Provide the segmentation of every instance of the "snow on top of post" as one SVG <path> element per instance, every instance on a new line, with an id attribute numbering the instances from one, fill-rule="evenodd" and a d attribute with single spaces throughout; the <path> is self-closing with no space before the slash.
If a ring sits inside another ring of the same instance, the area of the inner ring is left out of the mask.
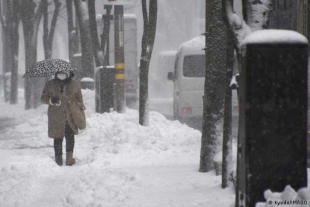
<path id="1" fill-rule="evenodd" d="M 85 77 L 81 79 L 81 82 L 94 82 L 94 79 L 93 79 L 89 77 Z"/>
<path id="2" fill-rule="evenodd" d="M 125 13 L 124 16 L 124 18 L 129 19 L 136 19 L 137 18 L 136 14 L 132 13 Z"/>
<path id="3" fill-rule="evenodd" d="M 299 43 L 308 44 L 308 41 L 306 37 L 299 33 L 291 30 L 279 30 L 270 29 L 266 30 L 262 30 L 254 32 L 249 35 L 242 41 L 241 46 L 244 46 L 248 44 L 270 43 L 276 43 L 274 44 L 281 43 L 290 43 L 288 44 L 295 43 Z"/>
<path id="4" fill-rule="evenodd" d="M 103 3 L 107 5 L 130 5 L 134 4 L 134 0 L 103 0 Z"/>
<path id="5" fill-rule="evenodd" d="M 95 68 L 95 71 L 99 70 L 103 68 L 103 66 L 99 66 Z"/>

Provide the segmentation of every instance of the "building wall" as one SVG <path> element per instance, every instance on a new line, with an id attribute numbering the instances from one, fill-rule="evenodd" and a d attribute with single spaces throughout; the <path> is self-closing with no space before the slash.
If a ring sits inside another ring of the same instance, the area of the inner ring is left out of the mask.
<path id="1" fill-rule="evenodd" d="M 297 31 L 303 34 L 307 37 L 308 35 L 308 13 L 308 1 L 306 0 L 298 0 L 297 3 Z"/>
<path id="2" fill-rule="evenodd" d="M 302 34 L 306 36 L 309 40 L 310 36 L 310 27 L 309 23 L 310 19 L 308 12 L 310 8 L 310 3 L 308 3 L 308 0 L 273 0 L 274 6 L 273 10 L 270 14 L 270 16 L 269 25 L 271 29 L 285 29 L 297 31 Z"/>
<path id="3" fill-rule="evenodd" d="M 298 1 L 300 0 L 275 0 L 273 10 L 270 14 L 270 16 L 269 25 L 271 29 L 280 29 L 297 30 L 297 11 Z"/>

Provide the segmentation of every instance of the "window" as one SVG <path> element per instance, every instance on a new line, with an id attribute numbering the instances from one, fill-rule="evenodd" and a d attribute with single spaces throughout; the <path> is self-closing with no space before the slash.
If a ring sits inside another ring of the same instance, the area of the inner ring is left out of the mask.
<path id="1" fill-rule="evenodd" d="M 183 70 L 183 75 L 186 77 L 204 77 L 205 75 L 205 55 L 190 55 L 184 57 Z"/>

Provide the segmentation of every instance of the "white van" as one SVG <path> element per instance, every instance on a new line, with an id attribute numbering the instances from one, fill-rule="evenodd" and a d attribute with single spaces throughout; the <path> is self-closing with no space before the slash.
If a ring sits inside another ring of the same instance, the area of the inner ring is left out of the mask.
<path id="1" fill-rule="evenodd" d="M 205 51 L 203 50 L 205 47 L 205 36 L 200 36 L 195 38 L 180 45 L 179 49 L 176 55 L 175 65 L 174 72 L 168 72 L 168 79 L 174 81 L 173 102 L 174 118 L 188 124 L 193 121 L 198 122 L 199 125 L 198 128 L 202 128 L 201 127 L 203 112 L 203 96 L 204 92 L 205 72 Z"/>
<path id="2" fill-rule="evenodd" d="M 163 51 L 159 52 L 158 61 L 158 67 L 156 71 L 157 72 L 152 73 L 151 75 L 154 81 L 155 86 L 153 90 L 158 97 L 165 98 L 169 98 L 171 101 L 171 95 L 173 92 L 173 82 L 167 80 L 167 74 L 168 72 L 172 72 L 174 71 L 175 59 L 177 51 L 173 50 L 174 51 Z"/>

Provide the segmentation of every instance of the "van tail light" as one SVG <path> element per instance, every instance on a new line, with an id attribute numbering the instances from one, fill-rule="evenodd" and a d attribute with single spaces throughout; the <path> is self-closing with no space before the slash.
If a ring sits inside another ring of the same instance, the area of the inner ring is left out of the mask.
<path id="1" fill-rule="evenodd" d="M 191 114 L 192 112 L 192 108 L 190 107 L 183 107 L 182 109 L 182 113 L 185 114 Z"/>
<path id="2" fill-rule="evenodd" d="M 128 89 L 132 89 L 133 87 L 133 85 L 131 84 L 127 84 L 126 88 Z"/>

